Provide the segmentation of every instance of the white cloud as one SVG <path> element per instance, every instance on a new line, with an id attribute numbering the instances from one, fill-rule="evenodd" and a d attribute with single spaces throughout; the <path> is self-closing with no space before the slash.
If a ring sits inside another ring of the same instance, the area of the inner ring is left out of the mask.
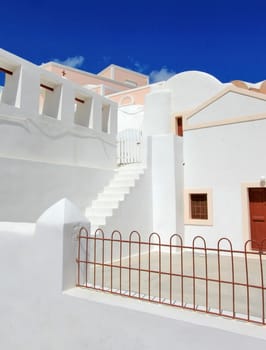
<path id="1" fill-rule="evenodd" d="M 151 83 L 155 83 L 161 81 L 165 81 L 169 79 L 171 77 L 176 74 L 174 71 L 170 70 L 166 67 L 163 67 L 159 70 L 154 70 L 149 74 Z"/>
<path id="2" fill-rule="evenodd" d="M 140 63 L 141 62 L 136 61 L 133 63 L 134 67 L 134 68 L 137 72 L 142 73 L 148 68 L 148 65 Z"/>
<path id="3" fill-rule="evenodd" d="M 72 57 L 68 57 L 68 58 L 64 60 L 54 59 L 54 62 L 60 63 L 60 64 L 72 67 L 72 68 L 76 68 L 81 67 L 85 59 L 83 56 L 76 56 Z"/>
<path id="4" fill-rule="evenodd" d="M 140 73 L 144 73 L 149 67 L 147 64 L 144 64 L 135 59 L 134 57 L 128 56 L 128 58 L 130 62 L 130 66 L 128 67 L 127 68 L 135 71 Z"/>

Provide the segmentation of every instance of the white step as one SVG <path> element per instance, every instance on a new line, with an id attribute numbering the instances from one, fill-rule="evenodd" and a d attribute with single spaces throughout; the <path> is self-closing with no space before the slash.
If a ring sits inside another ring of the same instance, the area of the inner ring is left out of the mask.
<path id="1" fill-rule="evenodd" d="M 123 186 L 128 187 L 126 186 L 130 187 L 133 187 L 135 183 L 136 180 L 134 179 L 122 178 L 124 179 L 119 178 L 115 178 L 117 179 L 113 179 L 110 183 L 109 186 L 118 187 L 125 187 Z"/>
<path id="2" fill-rule="evenodd" d="M 110 194 L 108 193 L 112 194 L 116 193 L 117 194 L 128 194 L 130 191 L 130 187 L 126 186 L 122 186 L 110 185 L 112 186 L 108 186 L 104 188 L 104 193 L 106 194 Z"/>
<path id="3" fill-rule="evenodd" d="M 135 179 L 125 179 L 117 178 L 119 179 L 114 179 L 111 181 L 110 182 L 107 187 L 130 187 L 134 186 L 134 185 L 136 181 Z"/>
<path id="4" fill-rule="evenodd" d="M 91 226 L 93 226 L 97 225 L 98 226 L 105 225 L 106 221 L 104 216 L 88 216 L 88 218 L 91 224 Z"/>
<path id="5" fill-rule="evenodd" d="M 103 192 L 98 195 L 97 200 L 104 200 L 102 201 L 109 200 L 120 201 L 124 200 L 125 194 L 125 193 L 118 192 L 114 193 L 116 192 L 109 193 L 111 192 L 107 193 Z"/>
<path id="6" fill-rule="evenodd" d="M 111 208 L 95 207 L 91 207 L 86 209 L 85 215 L 89 217 L 94 216 L 111 216 L 113 211 L 113 209 Z"/>
<path id="7" fill-rule="evenodd" d="M 109 195 L 106 199 L 99 199 L 92 201 L 92 203 L 91 207 L 94 208 L 118 208 L 119 204 L 119 200 L 109 199 Z"/>
<path id="8" fill-rule="evenodd" d="M 114 177 L 114 179 L 139 179 L 139 178 L 141 174 L 139 173 L 134 172 L 132 173 L 121 172 L 117 172 Z"/>
<path id="9" fill-rule="evenodd" d="M 117 170 L 117 173 L 116 174 L 126 175 L 130 175 L 128 176 L 135 174 L 143 174 L 144 172 L 144 170 L 142 169 L 136 169 L 138 170 L 134 169 L 136 170 L 128 168 L 127 169 Z"/>

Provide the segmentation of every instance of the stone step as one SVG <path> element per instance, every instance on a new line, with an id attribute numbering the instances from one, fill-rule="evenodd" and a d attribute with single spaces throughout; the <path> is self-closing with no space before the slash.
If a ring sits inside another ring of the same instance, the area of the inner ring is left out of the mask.
<path id="1" fill-rule="evenodd" d="M 113 179 L 114 180 L 119 179 L 123 180 L 121 179 L 132 179 L 136 180 L 139 179 L 139 178 L 141 174 L 137 173 L 124 173 L 118 172 L 120 173 L 116 173 Z"/>
<path id="2" fill-rule="evenodd" d="M 110 182 L 108 187 L 133 187 L 135 184 L 136 180 L 134 179 L 130 179 L 126 178 L 122 179 L 121 178 L 118 178 L 114 179 Z"/>
<path id="3" fill-rule="evenodd" d="M 115 177 L 118 174 L 124 175 L 128 175 L 129 176 L 138 174 L 139 175 L 144 173 L 144 169 L 138 169 L 136 170 L 128 168 L 128 169 L 119 170 L 117 171 Z"/>
<path id="4" fill-rule="evenodd" d="M 107 216 L 111 216 L 113 211 L 113 208 L 95 207 L 91 207 L 86 209 L 85 215 L 89 217 L 98 216 L 102 216 L 106 217 Z"/>
<path id="5" fill-rule="evenodd" d="M 91 224 L 91 228 L 92 227 L 98 226 L 105 225 L 106 221 L 104 216 L 98 216 L 92 215 L 94 216 L 87 216 L 87 217 L 89 220 Z"/>
<path id="6" fill-rule="evenodd" d="M 108 195 L 106 198 L 107 199 L 99 199 L 92 201 L 92 203 L 91 207 L 94 208 L 118 208 L 120 200 L 110 199 Z"/>
<path id="7" fill-rule="evenodd" d="M 124 200 L 125 194 L 126 193 L 118 192 L 106 192 L 108 193 L 103 192 L 98 195 L 97 200 L 109 201 L 120 201 Z"/>
<path id="8" fill-rule="evenodd" d="M 130 191 L 130 187 L 126 186 L 112 185 L 113 186 L 108 186 L 104 188 L 104 192 L 103 193 L 107 194 L 111 193 L 109 194 L 115 194 L 113 193 L 120 194 L 128 194 Z"/>

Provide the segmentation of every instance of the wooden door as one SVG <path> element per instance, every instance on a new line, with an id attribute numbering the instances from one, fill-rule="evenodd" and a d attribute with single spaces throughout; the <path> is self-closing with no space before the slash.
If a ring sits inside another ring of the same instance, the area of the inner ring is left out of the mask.
<path id="1" fill-rule="evenodd" d="M 255 242 L 252 243 L 252 248 L 257 249 L 259 244 L 264 240 L 266 240 L 266 193 L 266 188 L 249 188 L 249 198 L 250 218 L 251 239 Z M 263 245 L 263 250 L 266 250 L 266 241 L 265 241 Z"/>

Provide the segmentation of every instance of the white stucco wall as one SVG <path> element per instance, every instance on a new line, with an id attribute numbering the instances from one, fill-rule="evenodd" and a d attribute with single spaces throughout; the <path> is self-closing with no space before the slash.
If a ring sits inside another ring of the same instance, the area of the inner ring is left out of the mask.
<path id="1" fill-rule="evenodd" d="M 241 184 L 246 183 L 259 183 L 261 176 L 266 176 L 266 165 L 264 161 L 265 157 L 266 141 L 265 135 L 266 129 L 266 120 L 254 121 L 200 129 L 185 132 L 184 153 L 184 185 L 185 189 L 202 189 L 211 188 L 213 196 L 213 226 L 202 226 L 186 225 L 185 230 L 186 242 L 191 242 L 192 237 L 199 234 L 206 238 L 208 242 L 216 245 L 218 238 L 225 236 L 232 240 L 235 248 L 243 248 L 244 233 L 243 220 L 243 206 L 241 192 Z M 246 209 L 245 215 L 249 215 Z"/>
<path id="2" fill-rule="evenodd" d="M 197 113 L 195 113 L 192 117 L 188 119 L 188 125 L 192 125 L 226 120 L 235 118 L 244 117 L 248 117 L 254 115 L 260 114 L 264 114 L 266 110 L 266 100 L 261 99 L 244 95 L 234 92 L 228 92 L 223 96 L 219 98 L 208 106 L 204 108 Z"/>
<path id="3" fill-rule="evenodd" d="M 141 105 L 137 105 L 131 104 L 133 105 L 123 106 L 119 107 L 118 112 L 118 132 L 122 131 L 126 129 L 140 129 L 142 128 L 143 118 L 144 113 L 143 110 L 143 106 Z"/>
<path id="4" fill-rule="evenodd" d="M 152 196 L 153 218 L 153 231 L 159 233 L 164 242 L 169 243 L 170 236 L 177 233 L 182 235 L 184 230 L 183 221 L 183 153 L 182 138 L 172 134 L 168 134 L 166 135 L 155 135 L 149 138 L 149 151 L 150 157 L 149 161 L 152 171 Z"/>
<path id="5" fill-rule="evenodd" d="M 59 121 L 53 119 L 48 117 L 22 120 L 18 117 L 13 116 L 2 117 L 0 107 L 0 156 L 5 157 L 64 164 L 78 165 L 111 169 L 116 166 L 116 143 L 115 138 L 78 126 L 69 128 Z"/>
<path id="6" fill-rule="evenodd" d="M 156 90 L 149 93 L 145 96 L 144 114 L 143 125 L 143 131 L 144 135 L 148 135 L 165 134 L 171 132 L 171 94 L 169 89 L 165 89 L 163 90 Z"/>
<path id="7" fill-rule="evenodd" d="M 111 170 L 82 167 L 67 165 L 23 160 L 11 159 L 0 157 L 0 194 L 1 202 L 0 221 L 35 222 L 38 217 L 43 211 L 61 198 L 66 197 L 73 201 L 81 210 L 85 209 L 97 195 L 108 183 L 113 175 L 113 171 Z"/>
<path id="8" fill-rule="evenodd" d="M 81 223 L 88 225 L 75 206 L 68 201 L 62 200 L 43 214 L 36 225 L 23 224 L 0 224 L 0 274 L 1 278 L 0 305 L 1 348 L 11 350 L 70 350 L 74 349 L 83 350 L 90 348 L 98 350 L 112 349 L 127 350 L 141 349 L 145 350 L 177 347 L 184 349 L 195 349 L 202 350 L 214 348 L 218 350 L 237 347 L 247 350 L 253 347 L 264 348 L 266 344 L 265 329 L 261 327 L 185 311 L 109 295 L 75 288 L 75 258 L 76 252 L 75 227 Z"/>

